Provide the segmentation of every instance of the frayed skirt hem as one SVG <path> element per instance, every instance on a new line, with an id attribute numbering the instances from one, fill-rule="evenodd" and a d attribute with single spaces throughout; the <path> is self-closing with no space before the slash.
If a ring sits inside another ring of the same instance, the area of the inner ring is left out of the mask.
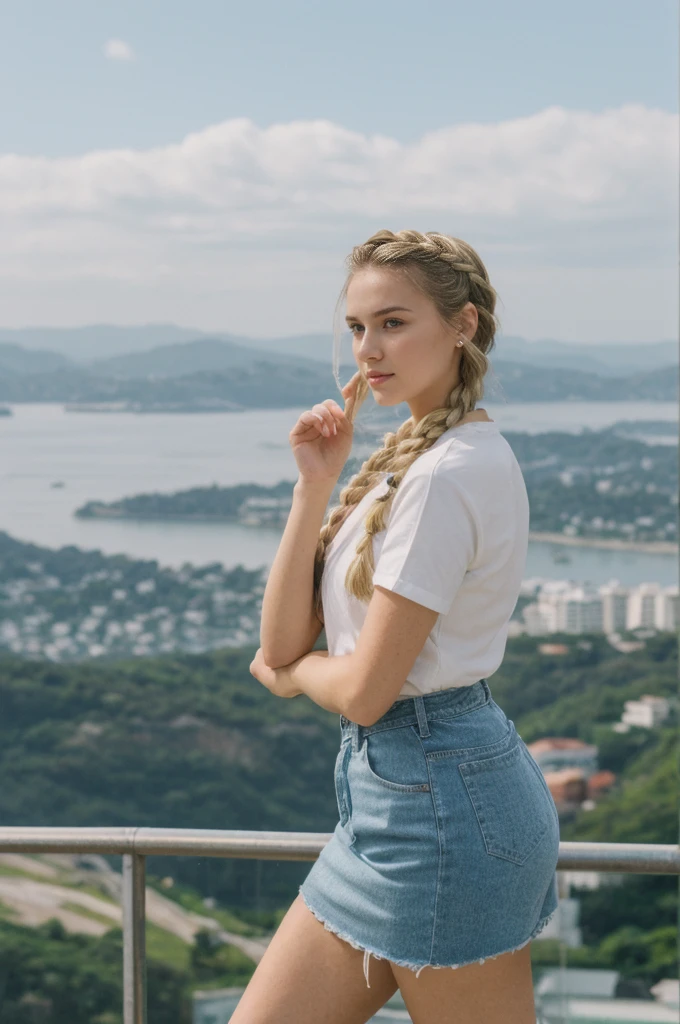
<path id="1" fill-rule="evenodd" d="M 369 962 L 371 954 L 377 960 L 386 959 L 398 966 L 407 968 L 415 973 L 416 978 L 425 967 L 430 967 L 434 969 L 454 969 L 475 963 L 482 964 L 487 960 L 491 960 L 510 952 L 515 952 L 523 948 L 537 936 L 554 916 L 557 911 L 558 907 L 545 917 L 540 920 L 528 938 L 518 945 L 501 951 L 495 954 L 450 965 L 425 963 L 419 964 L 397 959 L 388 955 L 358 944 L 355 940 L 332 925 L 325 919 L 312 907 L 300 885 L 299 892 L 305 904 L 315 918 L 323 924 L 325 929 L 331 932 L 356 949 L 364 953 L 363 969 L 367 985 L 370 989 L 368 972 Z"/>

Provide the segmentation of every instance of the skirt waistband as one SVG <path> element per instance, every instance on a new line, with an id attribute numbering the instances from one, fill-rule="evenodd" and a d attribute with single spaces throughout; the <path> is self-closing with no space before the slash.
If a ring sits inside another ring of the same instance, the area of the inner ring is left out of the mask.
<path id="1" fill-rule="evenodd" d="M 401 699 L 394 702 L 381 718 L 369 726 L 362 726 L 340 715 L 340 724 L 342 736 L 351 735 L 353 752 L 359 750 L 363 737 L 382 730 L 417 724 L 421 738 L 430 736 L 428 722 L 435 720 L 449 720 L 487 703 L 492 699 L 490 690 L 486 679 L 481 679 L 473 684 L 460 687 L 453 687 L 428 694 Z"/>

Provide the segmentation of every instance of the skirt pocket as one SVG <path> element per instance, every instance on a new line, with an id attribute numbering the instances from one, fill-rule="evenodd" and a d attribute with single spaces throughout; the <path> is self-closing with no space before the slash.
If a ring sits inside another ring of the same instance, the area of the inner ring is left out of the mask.
<path id="1" fill-rule="evenodd" d="M 547 784 L 536 776 L 537 765 L 531 766 L 531 756 L 519 736 L 518 741 L 510 750 L 496 756 L 460 763 L 458 767 L 474 809 L 487 852 L 493 856 L 511 861 L 519 865 L 523 864 L 541 842 L 549 828 L 554 827 L 556 818 L 552 796 L 546 797 Z"/>
<path id="2" fill-rule="evenodd" d="M 428 771 L 427 764 L 418 735 L 412 727 L 402 727 L 397 729 L 383 730 L 366 735 L 359 751 L 360 766 L 375 783 L 393 791 L 405 793 L 416 793 L 429 791 Z"/>

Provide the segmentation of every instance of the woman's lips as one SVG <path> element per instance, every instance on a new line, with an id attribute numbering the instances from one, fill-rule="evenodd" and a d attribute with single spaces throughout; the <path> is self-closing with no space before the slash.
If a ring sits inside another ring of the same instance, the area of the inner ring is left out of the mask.
<path id="1" fill-rule="evenodd" d="M 388 374 L 384 375 L 368 377 L 369 384 L 373 386 L 378 385 L 386 381 L 391 378 L 395 374 Z"/>

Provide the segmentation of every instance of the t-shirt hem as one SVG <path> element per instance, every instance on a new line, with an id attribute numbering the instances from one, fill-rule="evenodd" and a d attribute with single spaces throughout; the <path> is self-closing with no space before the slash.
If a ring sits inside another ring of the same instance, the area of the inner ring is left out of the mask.
<path id="1" fill-rule="evenodd" d="M 449 602 L 440 596 L 418 586 L 395 575 L 390 575 L 382 572 L 373 574 L 373 583 L 425 606 L 441 614 L 447 613 L 449 607 Z"/>

